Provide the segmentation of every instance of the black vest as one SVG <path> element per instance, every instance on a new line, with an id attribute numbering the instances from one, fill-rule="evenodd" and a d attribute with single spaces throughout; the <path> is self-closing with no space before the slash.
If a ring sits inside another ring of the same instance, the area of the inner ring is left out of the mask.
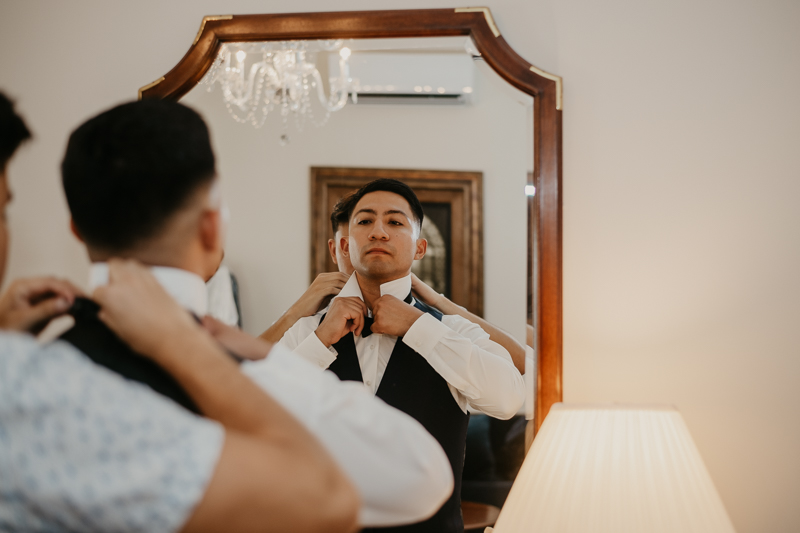
<path id="1" fill-rule="evenodd" d="M 108 328 L 97 316 L 99 308 L 95 302 L 82 298 L 76 298 L 75 303 L 69 312 L 75 319 L 75 326 L 63 334 L 59 339 L 69 343 L 89 357 L 92 361 L 113 371 L 128 379 L 147 385 L 155 391 L 170 398 L 190 411 L 200 414 L 198 407 L 174 378 L 155 362 L 133 351 Z"/>
<path id="2" fill-rule="evenodd" d="M 434 516 L 425 521 L 404 526 L 364 529 L 363 533 L 371 531 L 406 533 L 462 533 L 464 529 L 460 501 L 462 471 L 464 462 L 466 435 L 469 415 L 463 412 L 453 397 L 445 379 L 439 375 L 421 355 L 410 348 L 399 337 L 375 395 L 388 404 L 415 418 L 442 446 L 450 462 L 454 477 L 454 489 L 451 496 Z M 329 367 L 340 379 L 363 382 L 353 334 L 349 333 L 333 345 L 339 356 Z M 441 321 L 442 313 L 417 301 L 414 306 Z"/>

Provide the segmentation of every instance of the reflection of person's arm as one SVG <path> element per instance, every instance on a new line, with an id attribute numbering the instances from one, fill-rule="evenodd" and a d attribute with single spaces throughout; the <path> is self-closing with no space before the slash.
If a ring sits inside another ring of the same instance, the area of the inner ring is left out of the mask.
<path id="1" fill-rule="evenodd" d="M 357 498 L 352 487 L 327 453 L 302 425 L 239 371 L 238 367 L 197 324 L 168 297 L 149 273 L 135 263 L 112 261 L 110 265 L 110 284 L 96 291 L 94 297 L 102 306 L 100 317 L 135 350 L 150 357 L 176 378 L 206 416 L 221 423 L 226 429 L 225 441 L 216 469 L 203 497 L 184 526 L 183 531 L 352 531 L 355 525 Z"/>
<path id="2" fill-rule="evenodd" d="M 422 355 L 443 378 L 463 395 L 471 406 L 491 416 L 502 419 L 509 419 L 519 410 L 524 400 L 524 383 L 521 375 L 515 367 L 507 351 L 500 345 L 489 339 L 488 334 L 477 325 L 459 316 L 445 316 L 441 322 L 428 314 L 423 314 L 409 329 L 403 339 L 407 345 Z"/>
<path id="3" fill-rule="evenodd" d="M 349 277 L 339 272 L 319 274 L 311 285 L 306 291 L 279 319 L 260 335 L 260 338 L 276 344 L 284 335 L 300 318 L 313 315 L 322 308 L 334 296 L 340 292 Z"/>
<path id="4" fill-rule="evenodd" d="M 308 317 L 304 317 L 299 320 L 286 332 L 277 345 L 285 348 L 322 369 L 327 369 L 337 356 L 336 349 L 326 347 L 318 338 L 315 333 L 320 321 L 319 315 Z"/>
<path id="5" fill-rule="evenodd" d="M 302 315 L 298 316 L 293 313 L 291 307 L 274 323 L 265 331 L 260 336 L 260 338 L 273 343 L 277 343 L 283 336 L 296 322 Z"/>
<path id="6" fill-rule="evenodd" d="M 515 366 L 520 373 L 525 373 L 525 347 L 509 334 L 478 316 L 459 306 L 420 280 L 416 275 L 412 274 L 412 288 L 416 296 L 426 304 L 436 308 L 446 315 L 458 315 L 478 325 L 489 334 L 491 340 L 501 345 L 507 350 L 513 361 Z"/>
<path id="7" fill-rule="evenodd" d="M 364 528 L 404 524 L 424 520 L 434 513 L 449 496 L 453 486 L 452 471 L 446 456 L 436 440 L 415 420 L 374 397 L 359 383 L 339 381 L 332 373 L 319 371 L 316 367 L 279 346 L 275 346 L 266 360 L 243 364 L 242 370 L 300 420 L 324 445 L 358 488 L 362 502 L 359 524 Z"/>

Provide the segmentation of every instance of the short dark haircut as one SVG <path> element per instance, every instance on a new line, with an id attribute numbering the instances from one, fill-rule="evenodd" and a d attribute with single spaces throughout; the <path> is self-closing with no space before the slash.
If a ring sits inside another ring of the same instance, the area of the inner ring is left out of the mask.
<path id="1" fill-rule="evenodd" d="M 22 143 L 32 137 L 31 133 L 22 118 L 14 111 L 14 103 L 0 91 L 0 169 L 4 168 L 15 152 Z"/>
<path id="2" fill-rule="evenodd" d="M 123 251 L 158 234 L 170 217 L 183 207 L 200 187 L 212 181 L 215 176 L 215 161 L 206 124 L 197 112 L 179 103 L 161 100 L 144 100 L 119 105 L 87 121 L 71 134 L 62 166 L 62 181 L 70 211 L 78 232 L 87 244 L 112 252 Z"/>
<path id="3" fill-rule="evenodd" d="M 341 225 L 347 225 L 349 222 L 349 216 L 355 204 L 353 203 L 354 192 L 339 199 L 334 206 L 330 217 L 331 225 L 334 236 Z"/>
<path id="4" fill-rule="evenodd" d="M 408 202 L 414 217 L 421 228 L 424 217 L 422 205 L 414 192 L 409 186 L 402 182 L 394 179 L 384 178 L 380 178 L 367 184 L 354 193 L 350 198 L 352 203 L 349 208 L 347 220 L 349 221 L 357 204 L 365 195 L 373 192 L 382 191 L 392 192 L 401 196 Z"/>

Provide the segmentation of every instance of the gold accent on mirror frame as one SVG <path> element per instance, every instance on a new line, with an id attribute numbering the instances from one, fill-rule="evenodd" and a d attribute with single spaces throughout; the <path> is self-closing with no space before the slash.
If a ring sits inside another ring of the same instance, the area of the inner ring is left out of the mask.
<path id="1" fill-rule="evenodd" d="M 200 27 L 196 36 L 193 42 L 192 46 L 196 45 L 200 38 L 204 30 L 206 23 L 210 21 L 231 20 L 233 17 L 233 15 L 218 15 L 216 16 L 205 16 L 202 21 Z"/>
<path id="2" fill-rule="evenodd" d="M 162 77 L 158 79 L 153 82 L 146 85 L 142 87 L 138 90 L 138 100 L 142 100 L 143 92 L 159 84 L 165 80 L 165 77 L 162 76 Z"/>
<path id="3" fill-rule="evenodd" d="M 483 12 L 487 22 L 491 30 L 495 37 L 500 37 L 500 32 L 494 21 L 493 17 L 489 8 L 487 7 L 467 7 L 465 8 L 456 8 L 455 11 L 456 13 L 469 12 Z"/>
<path id="4" fill-rule="evenodd" d="M 562 77 L 548 73 L 536 67 L 531 65 L 530 70 L 539 75 L 548 79 L 555 81 L 556 85 L 556 110 L 562 110 L 563 102 L 562 103 L 563 98 L 562 94 L 563 90 L 562 85 Z"/>

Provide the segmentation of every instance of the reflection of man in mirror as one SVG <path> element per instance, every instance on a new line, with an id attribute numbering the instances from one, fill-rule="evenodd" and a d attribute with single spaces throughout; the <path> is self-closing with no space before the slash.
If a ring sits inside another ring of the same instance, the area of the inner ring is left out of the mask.
<path id="1" fill-rule="evenodd" d="M 328 247 L 333 263 L 337 265 L 338 272 L 324 273 L 318 275 L 312 284 L 300 298 L 274 323 L 260 336 L 271 342 L 278 342 L 282 337 L 298 320 L 324 311 L 332 298 L 339 293 L 354 270 L 349 257 L 342 252 L 342 243 L 349 239 L 349 215 L 352 210 L 355 195 L 351 194 L 341 198 L 333 207 L 330 217 L 331 227 L 334 237 L 328 240 Z M 411 286 L 414 297 L 446 315 L 458 315 L 478 325 L 489 335 L 491 340 L 498 343 L 509 352 L 516 367 L 521 373 L 525 373 L 525 347 L 511 335 L 493 324 L 461 307 L 420 279 L 412 271 L 411 278 Z"/>
<path id="2" fill-rule="evenodd" d="M 503 419 L 512 417 L 522 405 L 524 397 L 523 380 L 507 351 L 475 324 L 459 316 L 442 314 L 412 297 L 411 265 L 425 255 L 427 242 L 418 235 L 424 215 L 419 200 L 408 186 L 396 180 L 379 179 L 366 185 L 354 194 L 349 209 L 349 237 L 341 239 L 342 254 L 352 262 L 354 273 L 331 303 L 323 317 L 313 316 L 300 319 L 286 334 L 280 342 L 322 368 L 328 368 L 342 379 L 362 382 L 366 388 L 389 404 L 413 416 L 439 441 L 449 458 L 456 483 L 453 495 L 430 520 L 398 529 L 404 531 L 459 532 L 463 530 L 460 506 L 460 485 L 469 408 Z"/>

